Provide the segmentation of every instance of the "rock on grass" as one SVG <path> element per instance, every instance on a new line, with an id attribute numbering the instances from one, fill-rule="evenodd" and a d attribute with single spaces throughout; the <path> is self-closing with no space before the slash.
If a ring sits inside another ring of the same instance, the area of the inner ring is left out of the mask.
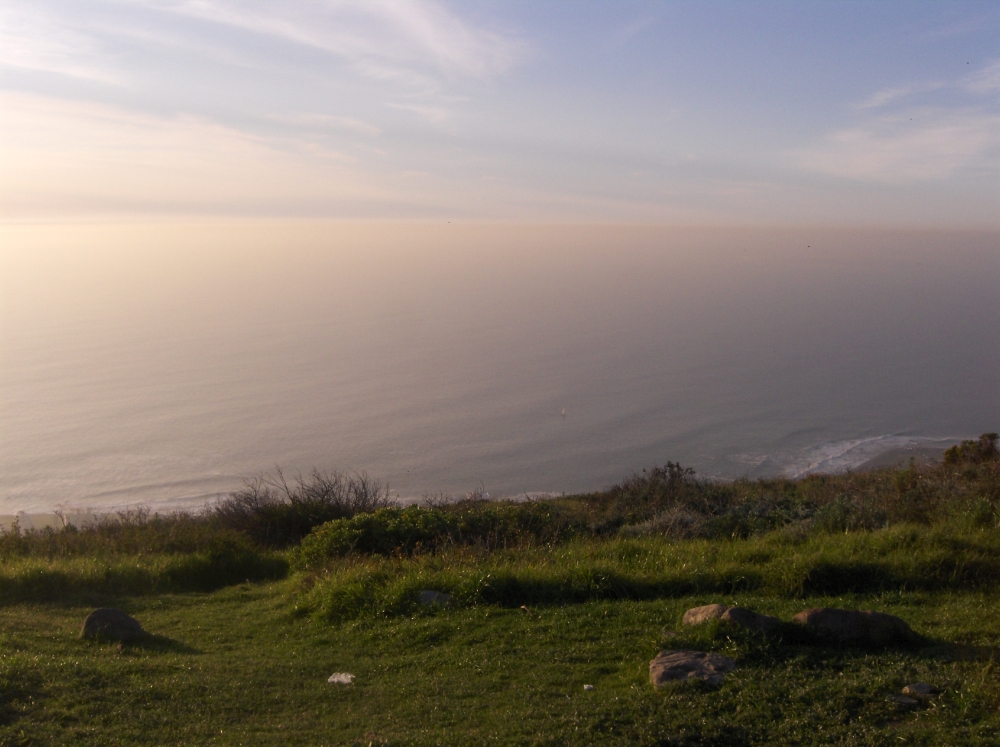
<path id="1" fill-rule="evenodd" d="M 794 617 L 793 622 L 801 625 L 818 638 L 846 644 L 887 646 L 900 645 L 911 645 L 919 642 L 920 638 L 903 619 L 892 615 L 873 611 L 849 610 L 833 608 L 814 608 L 803 611 Z"/>
<path id="2" fill-rule="evenodd" d="M 719 654 L 693 651 L 661 651 L 649 664 L 650 681 L 657 689 L 674 682 L 683 682 L 702 681 L 712 685 L 722 684 L 726 674 L 736 668 L 736 662 L 730 658 Z"/>
<path id="3" fill-rule="evenodd" d="M 148 635 L 139 622 L 119 609 L 115 608 L 98 608 L 89 614 L 85 620 L 80 634 L 81 638 L 125 642 L 133 642 L 146 638 Z"/>
<path id="4" fill-rule="evenodd" d="M 715 604 L 689 609 L 684 615 L 682 621 L 684 625 L 697 625 L 713 619 L 719 619 L 728 621 L 740 627 L 765 634 L 772 632 L 782 625 L 780 618 L 759 614 L 747 608 Z"/>

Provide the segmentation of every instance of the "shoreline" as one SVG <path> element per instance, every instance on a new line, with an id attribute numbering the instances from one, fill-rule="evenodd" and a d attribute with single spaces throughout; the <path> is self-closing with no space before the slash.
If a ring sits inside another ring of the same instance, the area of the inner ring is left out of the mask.
<path id="1" fill-rule="evenodd" d="M 163 511 L 157 511 L 145 504 L 124 504 L 119 507 L 71 508 L 60 511 L 19 511 L 15 513 L 0 514 L 0 532 L 8 532 L 16 519 L 21 530 L 61 529 L 66 526 L 71 525 L 79 529 L 98 522 L 106 516 L 138 508 L 149 509 L 151 514 L 196 513 L 204 509 L 211 501 L 204 501 L 199 504 L 181 505 L 165 505 Z M 892 448 L 855 466 L 829 472 L 819 471 L 793 475 L 779 474 L 771 477 L 797 481 L 813 474 L 845 474 L 850 472 L 859 473 L 882 469 L 892 469 L 906 466 L 912 460 L 917 467 L 931 467 L 940 463 L 944 448 L 958 442 L 959 438 L 949 441 L 944 447 L 913 444 Z M 493 498 L 516 501 L 555 498 L 568 494 L 549 491 L 527 491 L 513 496 L 497 495 Z M 406 506 L 418 503 L 427 496 L 396 496 L 395 500 L 400 505 Z M 229 494 L 219 493 L 214 498 L 219 499 Z M 447 496 L 458 501 L 462 496 Z M 720 478 L 706 477 L 713 481 Z"/>
<path id="2" fill-rule="evenodd" d="M 77 526 L 96 517 L 140 508 L 162 515 L 178 512 L 197 513 L 238 489 L 244 480 L 236 471 L 199 476 L 171 476 L 161 482 L 134 477 L 132 484 L 119 484 L 116 488 L 49 502 L 45 497 L 56 495 L 68 485 L 77 485 L 82 494 L 89 486 L 86 474 L 77 482 L 66 477 L 59 488 L 39 480 L 5 486 L 12 494 L 0 499 L 0 529 L 10 526 L 16 516 L 39 517 L 21 520 L 21 525 L 38 528 L 63 526 L 61 514 L 71 523 Z M 941 458 L 944 450 L 973 436 L 940 436 L 906 435 L 889 433 L 815 442 L 809 445 L 785 448 L 778 447 L 758 452 L 752 449 L 746 454 L 727 454 L 725 449 L 710 458 L 677 459 L 686 466 L 695 466 L 698 477 L 714 482 L 729 482 L 741 479 L 801 478 L 811 474 L 841 474 L 906 464 L 912 456 L 919 465 L 928 465 Z M 542 475 L 538 482 L 554 484 L 556 489 L 510 490 L 521 479 L 511 480 L 493 470 L 493 481 L 477 477 L 462 485 L 451 484 L 445 488 L 422 489 L 422 484 L 412 482 L 398 486 L 390 473 L 387 481 L 396 491 L 393 499 L 403 505 L 419 502 L 426 496 L 460 498 L 466 494 L 470 485 L 486 490 L 495 497 L 511 500 L 599 492 L 617 481 L 607 477 L 603 481 L 575 480 L 572 474 Z M 632 471 L 657 466 L 657 457 L 636 457 Z M 625 479 L 631 468 L 622 466 L 618 479 Z M 568 488 L 558 482 L 571 483 Z"/>

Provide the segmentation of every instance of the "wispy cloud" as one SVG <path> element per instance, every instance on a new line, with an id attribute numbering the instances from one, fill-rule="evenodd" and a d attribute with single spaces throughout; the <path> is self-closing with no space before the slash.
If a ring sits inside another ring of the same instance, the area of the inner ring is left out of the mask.
<path id="1" fill-rule="evenodd" d="M 53 73 L 80 79 L 108 83 L 120 83 L 123 77 L 110 58 L 101 48 L 96 39 L 65 24 L 57 14 L 39 6 L 14 3 L 0 5 L 0 66 Z"/>
<path id="2" fill-rule="evenodd" d="M 653 26 L 659 20 L 655 17 L 646 17 L 631 22 L 619 28 L 611 33 L 605 45 L 607 49 L 616 49 L 623 46 L 635 37 Z"/>
<path id="3" fill-rule="evenodd" d="M 291 113 L 270 115 L 269 120 L 306 129 L 326 130 L 332 129 L 349 131 L 368 136 L 376 136 L 381 134 L 381 129 L 373 125 L 355 118 L 317 113 Z"/>
<path id="4" fill-rule="evenodd" d="M 913 83 L 897 87 L 883 89 L 873 94 L 863 101 L 857 104 L 855 108 L 864 109 L 880 108 L 897 101 L 919 93 L 925 93 L 943 88 L 947 85 L 939 80 L 920 83 Z"/>
<path id="5" fill-rule="evenodd" d="M 246 0 L 109 0 L 90 9 L 85 6 L 59 8 L 49 3 L 6 0 L 0 7 L 0 66 L 56 73 L 74 78 L 121 84 L 129 75 L 114 53 L 139 41 L 158 47 L 193 49 L 200 56 L 240 66 L 269 65 L 275 52 L 245 36 L 256 36 L 317 51 L 340 61 L 360 79 L 385 84 L 384 96 L 435 96 L 457 82 L 478 82 L 502 74 L 525 59 L 528 47 L 523 38 L 469 22 L 436 0 L 323 0 L 289 3 Z M 208 43 L 190 29 L 193 22 L 207 32 L 223 27 L 245 34 L 242 42 L 230 34 L 225 42 Z"/>
<path id="6" fill-rule="evenodd" d="M 971 93 L 981 95 L 986 95 L 996 92 L 1000 92 L 1000 61 L 994 61 L 993 63 L 984 67 L 963 79 L 960 83 L 962 88 Z"/>
<path id="7" fill-rule="evenodd" d="M 526 45 L 517 38 L 468 24 L 441 4 L 427 0 L 321 0 L 309 3 L 240 2 L 232 0 L 139 0 L 147 6 L 276 38 L 323 51 L 355 64 L 360 72 L 374 77 L 426 81 L 435 75 L 481 78 L 504 72 L 523 57 Z"/>
<path id="8" fill-rule="evenodd" d="M 362 199 L 391 199 L 349 157 L 322 145 L 296 139 L 266 138 L 252 135 L 193 116 L 159 116 L 101 104 L 10 92 L 0 92 L 0 163 L 4 163 L 0 188 L 0 216 L 8 217 L 41 214 L 108 213 L 136 211 L 175 212 L 211 210 L 223 214 L 251 208 L 274 212 L 299 209 L 335 209 L 340 202 Z"/>
<path id="9" fill-rule="evenodd" d="M 1000 114 L 989 96 L 1000 89 L 1000 62 L 993 62 L 960 79 L 917 82 L 878 91 L 854 107 L 859 111 L 859 123 L 833 131 L 819 143 L 794 155 L 798 163 L 807 169 L 848 178 L 896 183 L 947 178 L 961 170 L 997 170 L 1000 166 Z M 962 105 L 946 106 L 925 95 L 942 89 L 948 93 L 948 99 L 965 97 Z"/>
<path id="10" fill-rule="evenodd" d="M 918 39 L 939 39 L 977 33 L 986 30 L 990 28 L 989 16 L 983 15 L 939 26 L 916 35 Z"/>
<path id="11" fill-rule="evenodd" d="M 945 89 L 957 90 L 976 96 L 985 96 L 991 93 L 1000 92 L 1000 61 L 994 61 L 959 79 L 949 82 L 938 80 L 906 83 L 908 84 L 879 90 L 855 106 L 859 109 L 869 109 L 880 108 L 915 96 Z"/>
<path id="12" fill-rule="evenodd" d="M 914 112 L 915 117 L 883 117 L 860 126 L 834 132 L 819 146 L 798 154 L 800 164 L 809 169 L 847 178 L 897 183 L 946 178 L 962 169 L 996 170 L 1000 164 L 1000 115 L 967 110 L 961 111 L 931 111 Z"/>
<path id="13" fill-rule="evenodd" d="M 432 124 L 436 124 L 444 122 L 449 119 L 451 113 L 448 109 L 443 107 L 404 103 L 395 103 L 389 102 L 386 106 L 397 110 L 410 112 L 417 115 L 423 120 Z"/>

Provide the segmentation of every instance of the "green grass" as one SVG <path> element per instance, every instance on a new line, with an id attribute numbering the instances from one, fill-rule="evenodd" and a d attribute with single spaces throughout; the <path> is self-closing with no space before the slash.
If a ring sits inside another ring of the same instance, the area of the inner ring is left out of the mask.
<path id="1" fill-rule="evenodd" d="M 286 516 L 265 500 L 260 522 L 247 501 L 238 504 L 253 531 L 219 523 L 219 517 L 122 517 L 90 530 L 0 536 L 0 745 L 723 745 L 994 745 L 1000 743 L 1000 528 L 998 522 L 1000 463 L 993 461 L 855 475 L 720 485 L 699 482 L 675 465 L 624 482 L 605 493 L 560 499 L 542 508 L 493 507 L 474 502 L 422 512 L 355 513 L 318 526 L 303 547 L 255 539 L 257 528 L 284 526 Z M 720 624 L 682 630 L 679 619 L 687 608 L 713 602 L 740 604 L 785 619 L 815 605 L 873 609 L 901 616 L 924 638 L 918 646 L 884 650 L 819 645 L 791 627 L 768 639 Z M 678 686 L 655 692 L 648 682 L 648 661 L 666 647 L 716 651 L 735 657 L 739 666 L 720 687 Z M 96 606 L 118 606 L 137 617 L 153 637 L 133 647 L 83 641 L 77 637 L 85 615 Z M 943 688 L 942 696 L 920 709 L 901 710 L 887 698 L 916 680 Z M 424 588 L 450 592 L 455 600 L 446 608 L 421 607 L 416 598 Z M 290 502 L 288 527 L 302 532 L 304 511 Z M 357 676 L 349 687 L 326 683 L 333 671 Z M 394 529 L 395 544 L 384 546 L 380 521 Z"/>
<path id="2" fill-rule="evenodd" d="M 241 549 L 223 548 L 183 554 L 165 554 L 123 555 L 107 557 L 70 557 L 54 558 L 18 557 L 5 559 L 0 565 L 0 604 L 22 601 L 58 601 L 76 598 L 99 599 L 162 593 L 172 591 L 206 591 L 245 581 L 260 581 L 282 578 L 287 574 L 288 563 L 280 553 L 261 553 Z"/>
<path id="3" fill-rule="evenodd" d="M 363 616 L 388 617 L 411 614 L 418 609 L 417 596 L 422 589 L 433 589 L 453 594 L 456 607 L 495 604 L 506 607 L 571 604 L 601 600 L 669 599 L 699 594 L 732 594 L 748 591 L 780 598 L 802 598 L 824 594 L 954 590 L 994 591 L 1000 582 L 1000 532 L 953 522 L 932 527 L 898 526 L 875 532 L 813 535 L 804 537 L 785 530 L 743 540 L 718 541 L 653 538 L 578 539 L 559 545 L 486 552 L 458 548 L 433 555 L 390 558 L 359 556 L 331 560 L 321 572 L 301 574 L 302 608 L 326 620 L 337 621 Z"/>
<path id="4" fill-rule="evenodd" d="M 295 593 L 285 582 L 255 586 L 243 585 L 208 594 L 148 596 L 121 602 L 160 638 L 145 648 L 79 641 L 75 636 L 89 607 L 73 605 L 12 605 L 0 610 L 0 682 L 5 695 L 0 728 L 1 744 L 200 744 L 589 745 L 939 744 L 990 745 L 1000 740 L 1000 688 L 992 662 L 957 660 L 939 645 L 913 651 L 859 651 L 766 642 L 717 626 L 665 639 L 687 607 L 714 601 L 738 602 L 784 617 L 813 604 L 872 607 L 904 616 L 916 629 L 938 640 L 998 646 L 997 598 L 979 593 L 906 593 L 786 600 L 748 594 L 702 595 L 665 600 L 603 601 L 520 610 L 483 606 L 387 620 L 361 619 L 338 625 L 322 625 L 292 612 Z M 656 693 L 647 682 L 647 663 L 660 649 L 681 645 L 733 654 L 741 665 L 720 688 L 682 687 Z M 911 681 L 927 681 L 946 689 L 934 707 L 901 713 L 885 699 Z M 352 686 L 332 686 L 325 681 L 335 671 L 349 671 L 358 678 Z"/>
<path id="5" fill-rule="evenodd" d="M 320 573 L 298 574 L 274 583 L 243 583 L 211 592 L 116 594 L 113 588 L 75 586 L 56 601 L 0 605 L 0 744 L 204 744 L 585 745 L 948 744 L 991 745 L 1000 740 L 1000 682 L 989 652 L 1000 647 L 996 575 L 977 575 L 984 562 L 997 562 L 1000 540 L 997 530 L 942 525 L 801 538 L 786 531 L 743 540 L 581 539 L 558 546 L 489 553 L 462 548 L 434 556 L 342 558 Z M 712 602 L 738 603 L 787 619 L 804 608 L 823 605 L 876 609 L 900 615 L 925 637 L 925 644 L 909 650 L 858 650 L 809 644 L 795 637 L 770 641 L 719 625 L 684 631 L 678 621 L 686 608 Z M 660 650 L 681 646 L 734 655 L 740 666 L 719 689 L 683 686 L 656 693 L 648 683 L 647 663 Z M 156 637 L 146 645 L 129 647 L 81 641 L 77 635 L 84 616 L 97 604 L 116 604 L 137 617 Z M 912 681 L 926 681 L 946 690 L 933 706 L 902 712 L 885 699 Z M 833 561 L 840 569 L 858 567 L 821 594 L 802 580 Z M 414 598 L 423 587 L 453 591 L 456 604 L 446 609 L 420 608 Z M 356 674 L 355 685 L 334 687 L 325 681 L 336 670 Z M 46 561 L 87 577 L 86 564 L 73 559 Z M 951 643 L 980 647 L 979 660 L 963 660 Z"/>

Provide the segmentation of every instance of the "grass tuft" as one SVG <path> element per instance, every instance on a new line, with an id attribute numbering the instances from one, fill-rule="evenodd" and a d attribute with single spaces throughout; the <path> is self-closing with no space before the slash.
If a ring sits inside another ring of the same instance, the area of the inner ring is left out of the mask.
<path id="1" fill-rule="evenodd" d="M 790 541 L 783 532 L 723 543 L 703 540 L 670 541 L 654 538 L 577 539 L 563 544 L 490 552 L 457 547 L 431 555 L 407 557 L 350 556 L 329 561 L 320 571 L 300 574 L 304 608 L 324 619 L 337 621 L 362 617 L 392 617 L 419 612 L 418 592 L 429 589 L 453 594 L 455 605 L 469 607 L 488 605 L 511 608 L 573 604 L 602 600 L 668 599 L 697 594 L 729 595 L 753 592 L 788 598 L 880 593 L 893 591 L 994 590 L 1000 582 L 1000 536 L 988 530 L 971 531 L 964 525 L 933 527 L 903 526 L 861 534 L 815 535 L 803 542 Z"/>

